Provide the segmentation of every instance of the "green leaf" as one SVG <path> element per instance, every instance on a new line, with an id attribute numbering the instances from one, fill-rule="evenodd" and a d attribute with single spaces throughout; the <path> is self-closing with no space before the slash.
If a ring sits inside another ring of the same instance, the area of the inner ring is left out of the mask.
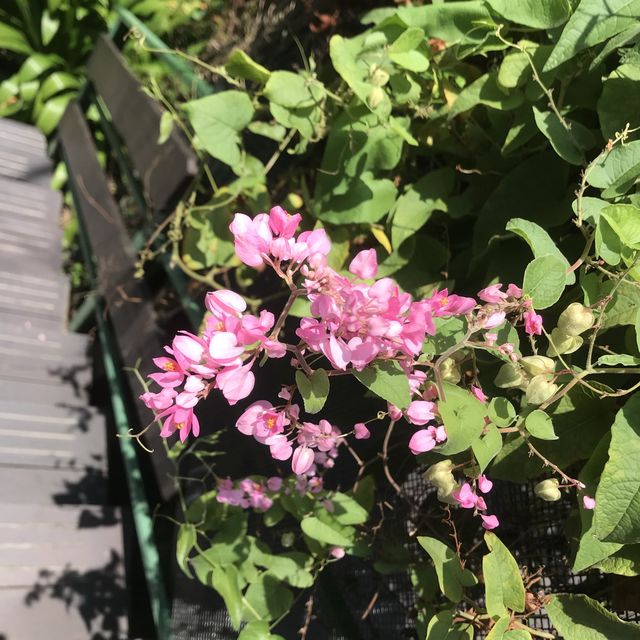
<path id="1" fill-rule="evenodd" d="M 468 391 L 451 383 L 443 382 L 444 399 L 438 401 L 438 409 L 448 436 L 447 440 L 442 446 L 439 452 L 445 455 L 452 455 L 468 449 L 481 435 L 485 426 L 484 419 L 487 408 Z"/>
<path id="2" fill-rule="evenodd" d="M 47 76 L 47 77 L 42 84 L 39 91 L 39 99 L 46 101 L 55 95 L 64 91 L 71 90 L 77 90 L 81 83 L 80 79 L 70 73 L 56 71 Z"/>
<path id="3" fill-rule="evenodd" d="M 603 217 L 609 224 L 611 228 L 616 234 L 622 244 L 633 249 L 640 249 L 640 208 L 630 204 L 620 204 L 609 206 L 601 210 L 601 222 Z"/>
<path id="4" fill-rule="evenodd" d="M 533 437 L 544 440 L 556 440 L 559 438 L 555 433 L 552 420 L 548 414 L 541 410 L 537 409 L 528 414 L 525 420 L 525 428 Z"/>
<path id="5" fill-rule="evenodd" d="M 172 113 L 165 110 L 162 114 L 159 125 L 159 133 L 157 142 L 160 145 L 164 144 L 169 138 L 173 130 L 175 121 Z"/>
<path id="6" fill-rule="evenodd" d="M 0 22 L 0 49 L 5 49 L 15 53 L 28 55 L 33 52 L 28 40 L 23 32 L 7 24 Z"/>
<path id="7" fill-rule="evenodd" d="M 485 433 L 477 440 L 472 444 L 472 450 L 480 469 L 480 473 L 483 473 L 488 466 L 502 448 L 503 441 L 502 436 L 495 424 L 491 423 L 485 426 Z"/>
<path id="8" fill-rule="evenodd" d="M 505 397 L 497 397 L 490 400 L 487 410 L 489 419 L 498 427 L 507 427 L 512 424 L 516 416 L 516 412 L 514 406 Z"/>
<path id="9" fill-rule="evenodd" d="M 634 326 L 635 330 L 636 342 L 639 352 L 640 350 L 640 308 L 639 306 L 636 316 Z"/>
<path id="10" fill-rule="evenodd" d="M 253 621 L 245 626 L 238 637 L 238 640 L 285 640 L 279 635 L 270 634 L 270 627 L 268 621 Z"/>
<path id="11" fill-rule="evenodd" d="M 487 636 L 485 640 L 504 640 L 504 634 L 508 628 L 511 621 L 511 616 L 506 615 L 499 618 L 496 622 Z"/>
<path id="12" fill-rule="evenodd" d="M 467 324 L 465 319 L 460 317 L 453 316 L 448 318 L 444 317 L 434 318 L 435 329 L 436 329 L 434 336 L 427 336 L 423 348 L 423 352 L 438 355 L 460 342 L 465 336 L 467 329 Z"/>
<path id="13" fill-rule="evenodd" d="M 360 505 L 358 501 L 344 493 L 339 492 L 335 492 L 330 499 L 334 508 L 332 514 L 336 521 L 343 525 L 356 525 L 363 524 L 368 520 L 369 514 L 367 510 Z"/>
<path id="14" fill-rule="evenodd" d="M 514 233 L 524 239 L 531 248 L 535 258 L 550 254 L 556 256 L 564 262 L 567 270 L 570 268 L 569 262 L 556 245 L 549 235 L 544 229 L 534 222 L 520 218 L 513 218 L 506 224 L 506 230 Z M 575 274 L 572 272 L 566 274 L 566 284 L 575 284 Z"/>
<path id="15" fill-rule="evenodd" d="M 398 65 L 411 71 L 419 73 L 426 71 L 429 67 L 429 58 L 422 46 L 425 42 L 425 34 L 422 29 L 415 27 L 411 27 L 402 33 L 390 46 L 388 50 L 389 58 Z"/>
<path id="16" fill-rule="evenodd" d="M 369 366 L 362 371 L 354 373 L 355 377 L 365 386 L 378 396 L 402 409 L 407 408 L 410 402 L 410 393 L 409 384 L 405 372 L 397 362 L 389 360 L 385 361 L 378 361 Z"/>
<path id="17" fill-rule="evenodd" d="M 450 109 L 447 118 L 451 119 L 458 115 L 467 111 L 480 104 L 484 105 L 493 109 L 503 110 L 504 111 L 514 109 L 523 103 L 524 98 L 522 92 L 511 92 L 507 94 L 500 87 L 497 82 L 497 71 L 493 71 L 485 74 L 463 89 L 463 90 L 458 96 Z"/>
<path id="18" fill-rule="evenodd" d="M 65 111 L 68 104 L 74 97 L 75 93 L 64 93 L 56 96 L 46 102 L 36 120 L 36 125 L 41 131 L 47 135 L 51 134 L 57 126 Z"/>
<path id="19" fill-rule="evenodd" d="M 532 640 L 532 635 L 527 631 L 523 629 L 517 629 L 515 630 L 510 630 L 506 632 L 503 636 L 503 640 Z"/>
<path id="20" fill-rule="evenodd" d="M 557 115 L 552 111 L 543 112 L 533 106 L 534 119 L 539 129 L 549 141 L 558 155 L 571 164 L 580 165 L 585 163 L 584 151 L 593 145 L 593 137 L 587 128 L 579 123 L 565 118 L 570 128 L 566 129 Z"/>
<path id="21" fill-rule="evenodd" d="M 547 254 L 536 258 L 529 263 L 525 271 L 523 283 L 523 294 L 531 296 L 535 309 L 544 309 L 550 307 L 558 301 L 564 290 L 566 279 L 566 270 L 565 261 L 552 254 Z"/>
<path id="22" fill-rule="evenodd" d="M 188 102 L 183 105 L 200 144 L 211 156 L 233 167 L 241 162 L 240 132 L 252 121 L 254 109 L 250 98 L 245 92 L 234 90 L 220 92 L 194 101 Z"/>
<path id="23" fill-rule="evenodd" d="M 255 121 L 248 125 L 248 130 L 255 134 L 280 142 L 285 138 L 287 131 L 285 127 L 279 124 Z"/>
<path id="24" fill-rule="evenodd" d="M 298 588 L 307 588 L 313 585 L 314 580 L 312 574 L 305 568 L 310 558 L 308 555 L 300 552 L 294 552 L 284 553 L 277 555 L 262 551 L 256 546 L 252 552 L 251 559 L 256 565 L 263 567 L 272 575 L 279 580 L 286 582 L 292 586 Z"/>
<path id="25" fill-rule="evenodd" d="M 213 567 L 208 563 L 196 558 L 192 565 L 199 580 L 204 584 L 216 590 L 223 599 L 234 629 L 239 629 L 243 616 L 243 598 L 240 586 L 240 577 L 237 569 L 233 564 L 223 568 L 217 567 Z"/>
<path id="26" fill-rule="evenodd" d="M 318 81 L 302 74 L 288 71 L 274 71 L 270 75 L 264 89 L 264 95 L 268 100 L 286 108 L 297 109 L 316 106 L 325 96 L 324 86 Z"/>
<path id="27" fill-rule="evenodd" d="M 304 401 L 305 411 L 311 414 L 318 413 L 323 407 L 327 399 L 330 388 L 329 378 L 325 369 L 317 369 L 309 376 L 300 370 L 296 371 L 295 378 L 297 387 Z"/>
<path id="28" fill-rule="evenodd" d="M 267 620 L 275 620 L 287 612 L 290 608 L 293 602 L 293 593 L 280 581 L 268 573 L 263 573 L 258 579 L 250 584 L 245 593 L 244 597 L 246 605 L 245 612 L 250 620 L 256 619 Z"/>
<path id="29" fill-rule="evenodd" d="M 635 544 L 625 546 L 610 556 L 601 560 L 594 565 L 594 567 L 605 573 L 609 573 L 629 577 L 634 577 L 640 575 L 640 544 Z M 611 543 L 601 543 L 604 544 L 613 544 Z"/>
<path id="30" fill-rule="evenodd" d="M 604 190 L 603 197 L 608 198 L 624 195 L 631 187 L 640 174 L 640 140 L 616 146 L 594 165 L 587 176 L 587 180 L 590 185 Z"/>
<path id="31" fill-rule="evenodd" d="M 46 10 L 42 12 L 41 25 L 41 38 L 43 46 L 48 46 L 55 36 L 58 31 L 60 24 L 60 20 L 52 17 L 49 12 Z"/>
<path id="32" fill-rule="evenodd" d="M 640 365 L 640 358 L 625 354 L 617 354 L 615 355 L 606 355 L 599 357 L 595 364 L 597 366 L 636 366 Z"/>
<path id="33" fill-rule="evenodd" d="M 49 71 L 62 63 L 61 59 L 54 55 L 42 54 L 38 53 L 28 57 L 22 65 L 16 76 L 16 81 L 21 84 L 40 78 L 44 73 Z"/>
<path id="34" fill-rule="evenodd" d="M 519 612 L 525 611 L 525 590 L 517 563 L 509 551 L 493 532 L 485 532 L 484 539 L 491 553 L 484 556 L 482 565 L 486 592 L 486 608 L 489 615 L 495 618 L 505 615 L 508 610 Z"/>
<path id="35" fill-rule="evenodd" d="M 550 601 L 544 606 L 553 625 L 565 640 L 640 640 L 640 625 L 624 622 L 597 602 L 584 595 L 574 594 L 557 594 L 552 596 Z"/>
<path id="36" fill-rule="evenodd" d="M 197 535 L 195 527 L 191 524 L 185 523 L 187 524 L 181 524 L 178 531 L 176 545 L 176 560 L 180 568 L 187 576 L 192 577 L 188 562 L 189 555 L 196 543 Z"/>
<path id="37" fill-rule="evenodd" d="M 500 15 L 512 22 L 538 29 L 549 29 L 563 24 L 570 17 L 572 6 L 568 0 L 519 0 L 515 2 L 511 0 L 487 0 L 488 5 Z"/>
<path id="38" fill-rule="evenodd" d="M 301 524 L 302 531 L 309 537 L 322 543 L 345 548 L 351 546 L 352 542 L 341 533 L 313 515 L 302 519 Z"/>
<path id="39" fill-rule="evenodd" d="M 581 51 L 600 43 L 633 26 L 640 14 L 640 3 L 636 0 L 582 0 L 565 26 L 560 37 L 543 70 L 547 71 L 555 68 L 564 62 L 572 58 Z"/>
<path id="40" fill-rule="evenodd" d="M 475 585 L 477 581 L 473 573 L 462 567 L 460 560 L 452 549 L 437 539 L 423 536 L 416 539 L 429 555 L 434 563 L 440 589 L 448 599 L 455 603 L 459 603 L 463 596 L 463 588 Z"/>
<path id="41" fill-rule="evenodd" d="M 235 78 L 240 78 L 257 82 L 262 85 L 270 79 L 271 72 L 263 66 L 256 62 L 246 53 L 240 49 L 236 49 L 230 55 L 225 65 L 225 69 L 229 75 Z"/>
<path id="42" fill-rule="evenodd" d="M 603 259 L 610 265 L 614 266 L 619 264 L 621 259 L 622 246 L 619 237 L 612 228 L 607 219 L 600 217 L 595 234 L 595 246 L 597 255 Z"/>
<path id="43" fill-rule="evenodd" d="M 597 103 L 597 110 L 604 139 L 613 139 L 616 133 L 622 131 L 632 118 L 626 109 L 622 109 L 621 105 L 637 102 L 640 98 L 640 67 L 636 64 L 623 64 L 612 72 L 604 83 L 600 97 Z M 634 30 L 640 33 L 640 25 L 635 25 Z"/>
<path id="44" fill-rule="evenodd" d="M 599 540 L 628 544 L 640 542 L 640 466 L 638 462 L 640 458 L 640 393 L 635 393 L 617 414 L 611 430 L 612 437 L 609 449 L 609 459 L 605 465 L 596 495 L 597 506 L 594 512 L 596 534 Z"/>

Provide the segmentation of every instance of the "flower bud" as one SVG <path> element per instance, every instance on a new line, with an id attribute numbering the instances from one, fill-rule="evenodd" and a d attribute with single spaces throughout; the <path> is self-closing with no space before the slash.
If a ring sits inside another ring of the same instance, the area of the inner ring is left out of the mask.
<path id="1" fill-rule="evenodd" d="M 534 377 L 527 387 L 525 395 L 527 402 L 534 405 L 540 405 L 548 400 L 558 391 L 559 386 L 547 380 L 547 375 L 543 374 Z"/>
<path id="2" fill-rule="evenodd" d="M 295 542 L 295 534 L 292 532 L 284 532 L 281 537 L 281 543 L 282 547 L 287 548 L 292 547 Z"/>
<path id="3" fill-rule="evenodd" d="M 449 382 L 453 384 L 457 384 L 461 380 L 461 375 L 460 371 L 456 362 L 453 358 L 446 358 L 441 364 L 440 369 L 440 373 L 443 380 Z"/>
<path id="4" fill-rule="evenodd" d="M 536 376 L 546 374 L 553 374 L 555 371 L 555 362 L 550 358 L 543 356 L 528 356 L 520 359 L 520 365 L 522 366 L 526 373 L 533 377 Z"/>
<path id="5" fill-rule="evenodd" d="M 524 373 L 520 367 L 516 363 L 509 362 L 502 365 L 494 381 L 496 385 L 501 388 L 515 388 L 520 386 L 527 381 L 526 380 Z"/>
<path id="6" fill-rule="evenodd" d="M 452 474 L 449 481 L 438 486 L 437 492 L 436 496 L 439 501 L 452 505 L 456 504 L 455 496 L 454 498 L 453 493 L 459 489 L 459 484 L 455 479 Z"/>
<path id="7" fill-rule="evenodd" d="M 579 349 L 583 342 L 583 339 L 579 336 L 571 336 L 566 334 L 558 328 L 554 328 L 552 332 L 549 346 L 547 350 L 547 355 L 553 357 L 563 354 L 569 354 L 574 352 Z"/>
<path id="8" fill-rule="evenodd" d="M 383 100 L 385 96 L 385 92 L 382 88 L 378 86 L 374 86 L 371 90 L 368 97 L 368 104 L 371 109 L 376 109 L 380 105 Z"/>
<path id="9" fill-rule="evenodd" d="M 303 199 L 298 193 L 290 192 L 286 197 L 284 202 L 287 206 L 286 208 L 289 210 L 295 211 L 299 210 L 303 207 L 304 203 Z"/>
<path id="10" fill-rule="evenodd" d="M 594 315 L 591 309 L 577 302 L 569 305 L 560 315 L 557 326 L 565 335 L 572 336 L 577 336 L 589 329 L 594 323 Z"/>
<path id="11" fill-rule="evenodd" d="M 535 485 L 534 490 L 536 496 L 546 501 L 553 502 L 561 499 L 561 493 L 559 487 L 559 482 L 556 478 L 552 478 L 540 482 Z"/>
<path id="12" fill-rule="evenodd" d="M 370 80 L 373 85 L 377 87 L 381 87 L 386 85 L 390 77 L 388 73 L 382 69 L 376 67 L 371 74 L 370 72 Z"/>
<path id="13" fill-rule="evenodd" d="M 437 486 L 442 482 L 452 475 L 452 471 L 455 466 L 451 459 L 445 459 L 431 466 L 424 472 L 423 476 L 424 480 Z"/>

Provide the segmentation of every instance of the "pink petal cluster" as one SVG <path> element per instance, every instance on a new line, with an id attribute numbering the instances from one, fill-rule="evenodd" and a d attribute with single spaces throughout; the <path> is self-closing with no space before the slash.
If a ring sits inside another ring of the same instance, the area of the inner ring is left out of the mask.
<path id="1" fill-rule="evenodd" d="M 278 477 L 273 477 L 264 481 L 260 481 L 249 478 L 243 479 L 235 486 L 232 480 L 228 478 L 218 480 L 216 499 L 218 502 L 240 507 L 245 509 L 252 508 L 258 511 L 264 512 L 271 508 L 273 504 L 273 495 L 278 493 L 282 486 L 282 479 Z"/>
<path id="2" fill-rule="evenodd" d="M 584 495 L 582 501 L 583 499 L 583 507 L 588 510 L 592 510 L 596 507 L 596 502 L 594 498 L 587 495 Z"/>
<path id="3" fill-rule="evenodd" d="M 481 516 L 483 528 L 490 530 L 499 526 L 499 521 L 496 515 L 481 514 L 477 512 L 482 511 L 486 511 L 487 507 L 486 503 L 483 497 L 478 495 L 468 482 L 464 482 L 453 494 L 453 497 L 462 508 L 469 509 L 474 509 L 476 514 Z M 486 493 L 490 492 L 493 486 L 493 482 L 483 475 L 480 475 L 476 482 L 477 489 L 482 493 Z"/>
<path id="4" fill-rule="evenodd" d="M 185 441 L 190 432 L 198 436 L 200 425 L 193 409 L 199 401 L 207 396 L 211 389 L 219 389 L 229 404 L 233 405 L 250 394 L 253 389 L 255 380 L 252 367 L 259 354 L 264 351 L 270 357 L 283 357 L 286 352 L 284 345 L 267 335 L 274 325 L 274 315 L 264 310 L 257 316 L 245 313 L 246 303 L 242 297 L 228 289 L 207 293 L 205 304 L 209 312 L 204 330 L 198 336 L 185 331 L 180 331 L 165 349 L 170 357 L 164 356 L 153 359 L 160 372 L 150 374 L 149 378 L 162 388 L 157 392 L 147 392 L 140 396 L 145 405 L 156 413 L 156 418 L 163 421 L 161 436 L 167 437 L 178 431 L 181 441 Z"/>
<path id="5" fill-rule="evenodd" d="M 543 321 L 542 317 L 533 310 L 530 310 L 525 312 L 523 316 L 525 324 L 525 332 L 530 335 L 541 335 L 542 331 Z"/>

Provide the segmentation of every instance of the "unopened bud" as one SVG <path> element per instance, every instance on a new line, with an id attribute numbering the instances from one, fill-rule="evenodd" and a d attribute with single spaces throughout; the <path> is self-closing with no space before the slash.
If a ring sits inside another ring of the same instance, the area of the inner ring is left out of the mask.
<path id="1" fill-rule="evenodd" d="M 552 502 L 557 501 L 561 499 L 561 492 L 559 488 L 559 480 L 552 478 L 540 482 L 535 485 L 534 489 L 535 495 L 545 501 Z"/>
<path id="2" fill-rule="evenodd" d="M 550 342 L 547 351 L 547 355 L 553 357 L 563 354 L 569 354 L 578 350 L 583 345 L 583 339 L 579 336 L 571 336 L 566 334 L 558 328 L 555 328 L 552 332 Z"/>
<path id="3" fill-rule="evenodd" d="M 292 532 L 284 532 L 281 537 L 281 544 L 284 548 L 288 548 L 293 546 L 295 542 L 295 534 Z"/>
<path id="4" fill-rule="evenodd" d="M 542 374 L 534 377 L 527 387 L 525 395 L 527 402 L 534 405 L 540 405 L 548 400 L 558 391 L 559 386 L 547 380 L 547 375 Z"/>
<path id="5" fill-rule="evenodd" d="M 296 211 L 302 208 L 304 203 L 303 199 L 299 194 L 291 192 L 287 195 L 284 202 L 287 209 L 292 211 Z"/>
<path id="6" fill-rule="evenodd" d="M 516 388 L 522 385 L 526 380 L 523 370 L 516 364 L 509 362 L 502 365 L 495 379 L 496 386 L 503 388 Z"/>
<path id="7" fill-rule="evenodd" d="M 591 309 L 577 302 L 569 305 L 560 315 L 557 326 L 564 334 L 571 336 L 577 336 L 589 329 L 594 323 L 594 315 Z"/>
<path id="8" fill-rule="evenodd" d="M 555 361 L 550 358 L 543 356 L 528 356 L 520 359 L 519 363 L 528 375 L 533 376 L 547 374 L 553 374 L 555 371 Z"/>
<path id="9" fill-rule="evenodd" d="M 449 382 L 453 384 L 457 384 L 461 380 L 461 375 L 460 371 L 456 362 L 453 358 L 447 358 L 440 364 L 440 373 L 443 380 Z"/>
<path id="10" fill-rule="evenodd" d="M 370 108 L 373 109 L 377 108 L 381 103 L 385 97 L 385 93 L 383 89 L 378 86 L 374 86 L 371 90 L 368 97 L 368 103 Z"/>
<path id="11" fill-rule="evenodd" d="M 424 472 L 423 476 L 424 480 L 433 484 L 436 485 L 444 478 L 451 475 L 455 465 L 449 458 L 432 465 Z"/>
<path id="12" fill-rule="evenodd" d="M 459 490 L 459 484 L 452 475 L 448 483 L 443 484 L 438 487 L 436 496 L 439 501 L 449 504 L 455 505 L 457 502 L 453 495 L 455 491 Z"/>
<path id="13" fill-rule="evenodd" d="M 382 69 L 376 67 L 370 74 L 370 81 L 374 86 L 379 87 L 386 85 L 390 77 L 388 73 Z"/>

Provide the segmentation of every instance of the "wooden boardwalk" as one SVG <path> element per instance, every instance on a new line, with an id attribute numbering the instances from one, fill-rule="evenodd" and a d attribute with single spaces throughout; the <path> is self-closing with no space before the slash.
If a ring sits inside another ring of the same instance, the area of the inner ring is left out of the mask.
<path id="1" fill-rule="evenodd" d="M 60 224 L 61 196 L 48 188 L 52 166 L 46 154 L 46 140 L 36 129 L 0 118 L 0 640 L 126 638 L 126 592 L 120 509 L 108 505 L 106 426 L 104 417 L 89 404 L 87 389 L 93 375 L 86 336 L 66 332 L 69 284 L 61 269 L 62 256 Z"/>

